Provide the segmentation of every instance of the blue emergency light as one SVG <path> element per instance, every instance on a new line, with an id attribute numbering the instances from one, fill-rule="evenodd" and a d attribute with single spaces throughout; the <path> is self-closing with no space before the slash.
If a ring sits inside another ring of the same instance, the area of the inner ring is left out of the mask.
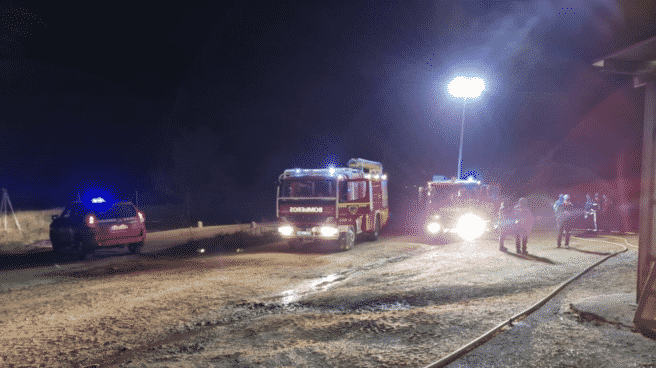
<path id="1" fill-rule="evenodd" d="M 110 190 L 104 189 L 93 188 L 81 193 L 79 199 L 82 205 L 87 209 L 97 213 L 101 213 L 106 211 L 110 209 L 118 200 L 117 196 Z"/>

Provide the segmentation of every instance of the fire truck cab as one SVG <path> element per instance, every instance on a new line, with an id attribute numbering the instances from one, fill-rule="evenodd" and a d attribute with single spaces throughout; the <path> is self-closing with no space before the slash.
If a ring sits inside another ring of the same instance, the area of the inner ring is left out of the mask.
<path id="1" fill-rule="evenodd" d="M 283 238 L 287 239 L 292 249 L 305 243 L 320 240 L 337 240 L 341 250 L 347 250 L 354 246 L 357 234 L 366 234 L 371 241 L 378 239 L 382 227 L 387 223 L 389 216 L 387 178 L 380 163 L 359 158 L 355 158 L 348 161 L 348 167 L 339 168 L 333 167 L 321 169 L 304 169 L 298 168 L 285 170 L 278 178 L 276 210 L 279 221 L 278 231 Z"/>
<path id="2" fill-rule="evenodd" d="M 465 180 L 440 176 L 434 176 L 432 180 L 427 182 L 425 187 L 419 187 L 418 207 L 420 216 L 421 230 L 424 239 L 434 239 L 447 240 L 456 235 L 465 240 L 475 240 L 489 230 L 491 222 L 495 215 L 499 204 L 490 187 L 471 177 Z"/>

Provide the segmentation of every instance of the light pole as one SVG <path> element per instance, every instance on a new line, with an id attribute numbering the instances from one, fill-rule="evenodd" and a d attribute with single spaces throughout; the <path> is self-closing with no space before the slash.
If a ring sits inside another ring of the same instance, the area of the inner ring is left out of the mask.
<path id="1" fill-rule="evenodd" d="M 461 179 L 462 158 L 464 131 L 465 107 L 467 98 L 477 98 L 485 90 L 485 81 L 478 77 L 468 77 L 458 76 L 449 83 L 447 87 L 449 93 L 454 97 L 463 99 L 463 107 L 460 142 L 459 155 L 457 173 L 457 179 Z"/>

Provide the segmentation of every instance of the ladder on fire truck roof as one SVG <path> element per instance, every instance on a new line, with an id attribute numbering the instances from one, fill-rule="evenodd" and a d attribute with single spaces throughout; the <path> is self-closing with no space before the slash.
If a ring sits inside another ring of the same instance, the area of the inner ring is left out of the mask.
<path id="1" fill-rule="evenodd" d="M 358 158 L 353 158 L 348 161 L 348 166 L 351 168 L 355 168 L 362 169 L 365 173 L 376 174 L 383 174 L 383 168 L 381 163 L 364 159 Z"/>
<path id="2" fill-rule="evenodd" d="M 472 177 L 470 177 L 466 179 L 456 179 L 456 177 L 449 178 L 445 176 L 439 175 L 434 175 L 432 179 L 429 183 L 450 184 L 475 184 L 480 185 L 481 181 L 480 180 L 476 180 Z"/>

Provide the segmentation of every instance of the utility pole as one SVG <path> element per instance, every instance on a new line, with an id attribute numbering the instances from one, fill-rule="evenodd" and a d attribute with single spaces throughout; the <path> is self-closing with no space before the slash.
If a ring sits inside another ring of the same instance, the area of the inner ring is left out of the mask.
<path id="1" fill-rule="evenodd" d="M 0 207 L 0 211 L 4 211 L 4 229 L 6 232 L 7 228 L 7 204 L 8 204 L 14 217 L 17 227 L 22 234 L 22 230 L 16 216 L 14 211 L 6 189 L 2 187 L 3 194 L 2 203 L 1 201 Z"/>
<path id="2" fill-rule="evenodd" d="M 463 140 L 464 138 L 464 129 L 465 113 L 466 99 L 463 99 L 463 110 L 462 114 L 461 133 L 460 140 L 459 155 L 457 173 L 457 179 L 462 179 L 461 175 L 462 165 Z"/>

